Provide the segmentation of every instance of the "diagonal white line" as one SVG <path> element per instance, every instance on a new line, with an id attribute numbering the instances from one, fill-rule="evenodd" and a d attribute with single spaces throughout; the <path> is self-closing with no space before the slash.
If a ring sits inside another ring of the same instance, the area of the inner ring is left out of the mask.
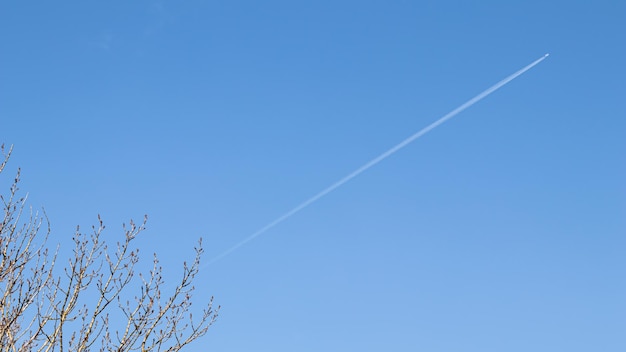
<path id="1" fill-rule="evenodd" d="M 292 216 L 362 173 L 385 159 L 414 141 L 481 100 L 508 83 L 532 68 L 549 56 L 549 53 L 531 63 L 497 83 L 487 89 L 440 118 L 381 154 L 334 183 L 290 210 L 225 251 L 210 260 L 205 266 L 207 266 L 223 258 Z"/>

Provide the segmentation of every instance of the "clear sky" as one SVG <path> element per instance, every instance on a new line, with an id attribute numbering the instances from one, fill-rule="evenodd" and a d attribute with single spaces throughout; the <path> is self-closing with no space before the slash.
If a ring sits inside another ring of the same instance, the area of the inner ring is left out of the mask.
<path id="1" fill-rule="evenodd" d="M 23 168 L 22 190 L 29 193 L 31 206 L 45 208 L 53 225 L 52 241 L 68 247 L 75 225 L 90 227 L 101 213 L 113 242 L 122 236 L 121 223 L 149 214 L 148 230 L 137 243 L 147 264 L 156 251 L 166 268 L 166 280 L 176 280 L 198 237 L 203 237 L 208 261 L 316 193 L 503 78 L 549 52 L 551 57 L 492 95 L 223 259 L 204 267 L 197 283 L 198 303 L 212 294 L 223 307 L 219 321 L 192 351 L 626 351 L 626 159 L 626 1 L 136 1 L 3 1 L 0 5 L 0 142 L 16 146 L 10 169 Z"/>

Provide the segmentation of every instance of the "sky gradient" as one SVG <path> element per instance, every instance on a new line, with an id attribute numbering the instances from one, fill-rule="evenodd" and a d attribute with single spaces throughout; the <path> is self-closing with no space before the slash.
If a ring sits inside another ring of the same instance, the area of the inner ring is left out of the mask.
<path id="1" fill-rule="evenodd" d="M 137 243 L 148 266 L 155 251 L 166 268 L 166 279 L 176 280 L 198 237 L 204 237 L 205 263 L 328 186 L 500 80 L 548 52 L 548 59 L 454 118 L 223 259 L 204 267 L 197 283 L 198 304 L 211 294 L 223 308 L 217 323 L 190 351 L 626 351 L 626 110 L 623 103 L 626 90 L 626 3 L 619 1 L 484 1 L 473 3 L 457 1 L 167 1 L 49 2 L 7 1 L 0 4 L 0 141 L 16 148 L 7 172 L 0 180 L 6 193 L 14 169 L 22 167 L 22 186 L 34 208 L 44 207 L 51 221 L 53 243 L 69 244 L 76 224 L 88 229 L 101 213 L 112 243 L 122 236 L 121 223 L 149 215 L 148 229 Z"/>

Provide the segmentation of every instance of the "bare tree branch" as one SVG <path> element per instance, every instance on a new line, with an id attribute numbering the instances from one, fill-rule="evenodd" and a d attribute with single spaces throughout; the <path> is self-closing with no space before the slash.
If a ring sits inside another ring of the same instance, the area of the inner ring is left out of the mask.
<path id="1" fill-rule="evenodd" d="M 65 266 L 58 268 L 59 246 L 50 251 L 47 243 L 50 232 L 50 223 L 45 213 L 35 212 L 26 205 L 27 197 L 18 196 L 20 176 L 19 168 L 6 196 L 0 195 L 3 217 L 0 225 L 0 352 L 62 351 L 177 351 L 205 335 L 217 318 L 219 307 L 213 310 L 213 297 L 210 298 L 199 319 L 194 320 L 191 311 L 194 289 L 193 282 L 198 273 L 203 252 L 201 238 L 195 250 L 195 256 L 191 264 L 184 263 L 182 276 L 169 295 L 163 295 L 165 284 L 158 258 L 154 255 L 152 268 L 147 275 L 135 274 L 135 268 L 139 260 L 139 251 L 132 246 L 134 240 L 146 229 L 147 216 L 140 225 L 130 221 L 128 226 L 124 225 L 124 239 L 115 246 L 115 252 L 111 254 L 103 238 L 105 227 L 103 220 L 98 215 L 98 225 L 92 227 L 91 234 L 84 234 L 78 226 L 72 238 L 74 249 Z M 3 157 L 0 166 L 0 174 L 4 171 L 13 148 L 5 149 L 3 144 L 0 148 Z M 131 301 L 126 297 L 137 275 L 139 279 L 138 292 Z M 119 322 L 122 316 L 126 321 L 118 325 L 110 325 L 112 321 Z M 55 274 L 62 268 L 62 275 Z"/>

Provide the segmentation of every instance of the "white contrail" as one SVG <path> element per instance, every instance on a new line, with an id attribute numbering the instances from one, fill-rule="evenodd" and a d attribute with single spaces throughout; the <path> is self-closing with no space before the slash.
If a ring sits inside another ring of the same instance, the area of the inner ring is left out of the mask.
<path id="1" fill-rule="evenodd" d="M 545 53 L 545 55 L 497 83 L 453 110 L 429 125 L 404 140 L 378 156 L 310 198 L 295 207 L 241 241 L 229 249 L 210 260 L 205 266 L 213 263 L 223 258 L 244 245 L 295 214 L 306 207 L 338 188 L 360 174 L 388 157 L 415 140 L 419 138 L 453 117 L 484 98 L 532 68 L 550 55 Z"/>

